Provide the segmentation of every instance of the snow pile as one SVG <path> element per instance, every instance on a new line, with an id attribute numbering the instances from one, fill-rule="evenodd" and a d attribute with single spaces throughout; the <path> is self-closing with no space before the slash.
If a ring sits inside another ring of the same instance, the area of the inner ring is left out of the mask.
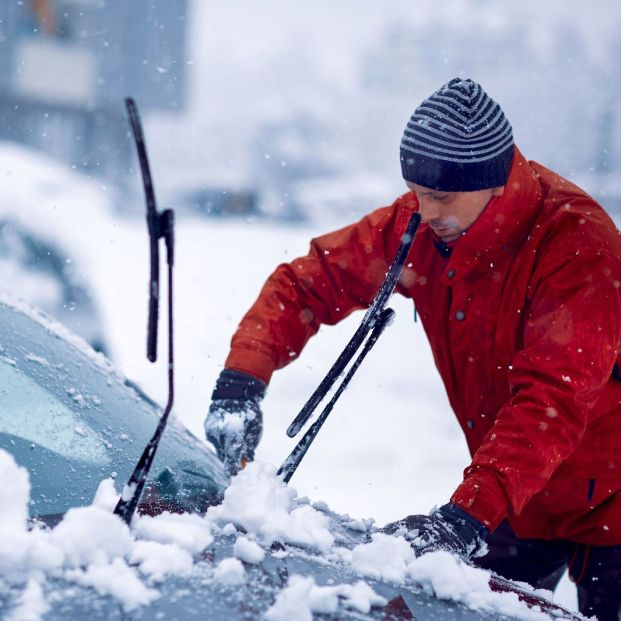
<path id="1" fill-rule="evenodd" d="M 219 506 L 209 509 L 207 517 L 222 523 L 232 523 L 250 533 L 254 533 L 267 547 L 275 541 L 299 545 L 322 552 L 328 552 L 334 543 L 334 537 L 329 529 L 329 518 L 315 509 L 305 501 L 298 499 L 296 490 L 282 482 L 276 475 L 275 466 L 258 462 L 251 463 L 232 480 L 230 486 L 225 492 L 223 503 Z"/>
<path id="2" fill-rule="evenodd" d="M 446 552 L 436 552 L 417 558 L 405 538 L 374 533 L 370 541 L 348 550 L 335 545 L 328 517 L 297 497 L 297 492 L 281 482 L 272 466 L 254 462 L 233 479 L 221 506 L 210 509 L 206 517 L 165 513 L 155 517 L 137 517 L 129 528 L 112 513 L 118 498 L 111 480 L 102 481 L 92 506 L 71 509 L 54 529 L 28 528 L 29 479 L 26 470 L 18 466 L 10 454 L 0 449 L 0 479 L 11 483 L 0 488 L 0 581 L 24 588 L 12 610 L 14 618 L 39 620 L 49 608 L 44 594 L 47 577 L 56 577 L 93 588 L 101 594 L 113 597 L 128 611 L 147 605 L 159 597 L 158 584 L 171 575 L 189 575 L 193 570 L 195 557 L 214 541 L 213 530 L 236 537 L 232 557 L 220 560 L 212 574 L 213 581 L 232 589 L 246 582 L 245 564 L 260 564 L 266 553 L 264 547 L 276 541 L 304 546 L 321 552 L 320 562 L 336 567 L 343 562 L 358 575 L 400 584 L 417 584 L 438 598 L 459 601 L 474 609 L 488 611 L 530 621 L 548 618 L 545 614 L 519 601 L 516 593 L 494 593 L 489 586 L 489 573 L 469 566 Z M 291 619 L 312 619 L 313 613 L 334 613 L 340 605 L 362 613 L 387 603 L 364 582 L 319 586 L 313 578 L 293 575 L 265 616 L 268 621 Z M 240 535 L 234 525 L 247 531 Z"/>
<path id="3" fill-rule="evenodd" d="M 49 610 L 49 606 L 46 601 L 41 584 L 36 579 L 29 579 L 25 588 L 18 598 L 17 604 L 7 619 L 7 621 L 38 621 Z"/>
<path id="4" fill-rule="evenodd" d="M 37 527 L 28 530 L 27 520 L 30 485 L 27 471 L 17 465 L 10 453 L 0 450 L 0 479 L 12 483 L 0 487 L 0 558 L 0 577 L 9 584 L 26 585 L 14 612 L 20 618 L 38 619 L 48 608 L 42 593 L 47 575 L 63 578 L 81 585 L 92 587 L 100 593 L 114 597 L 129 611 L 153 601 L 160 595 L 153 585 L 168 575 L 188 573 L 193 568 L 193 555 L 213 541 L 208 521 L 194 515 L 172 515 L 165 513 L 155 518 L 141 517 L 136 520 L 133 531 L 111 513 L 118 499 L 111 480 L 102 482 L 91 506 L 71 509 L 57 526 L 50 530 Z M 152 585 L 147 586 L 141 576 L 146 576 Z"/>
<path id="5" fill-rule="evenodd" d="M 386 600 L 378 595 L 365 583 L 360 581 L 354 585 L 344 584 L 333 586 L 318 586 L 312 577 L 305 577 L 298 575 L 292 575 L 286 588 L 278 594 L 275 602 L 265 615 L 266 621 L 288 621 L 295 619 L 302 621 L 312 621 L 314 613 L 336 613 L 341 599 L 344 606 L 362 613 L 368 613 L 373 606 L 382 606 L 386 605 Z"/>
<path id="6" fill-rule="evenodd" d="M 265 558 L 265 552 L 260 546 L 253 541 L 244 537 L 239 537 L 234 544 L 233 551 L 235 557 L 249 564 L 259 564 Z"/>
<path id="7" fill-rule="evenodd" d="M 145 539 L 162 544 L 171 544 L 185 550 L 191 554 L 198 554 L 214 541 L 208 524 L 203 517 L 193 514 L 172 514 L 166 512 L 156 517 L 143 516 L 132 525 L 134 532 L 139 536 Z"/>
<path id="8" fill-rule="evenodd" d="M 397 537 L 376 532 L 372 537 L 371 543 L 358 545 L 347 555 L 354 570 L 363 575 L 396 583 L 404 583 L 407 577 L 410 564 L 416 559 L 411 547 L 403 537 Z"/>
<path id="9" fill-rule="evenodd" d="M 275 541 L 300 545 L 323 552 L 327 556 L 344 561 L 359 575 L 401 584 L 416 583 L 439 598 L 461 602 L 474 609 L 504 614 L 530 621 L 548 618 L 546 614 L 521 603 L 515 593 L 499 593 L 492 591 L 489 585 L 490 573 L 466 564 L 447 552 L 436 552 L 417 558 L 408 542 L 402 537 L 373 533 L 370 542 L 358 545 L 351 550 L 335 547 L 328 517 L 297 497 L 297 490 L 285 485 L 276 475 L 274 466 L 254 461 L 233 478 L 221 505 L 209 510 L 208 519 L 225 525 L 223 530 L 233 534 L 232 523 L 268 547 Z M 340 598 L 345 605 L 364 612 L 374 605 L 383 605 L 367 583 L 326 587 L 317 586 L 312 578 L 293 576 L 287 588 L 280 593 L 266 617 L 269 621 L 278 621 L 291 618 L 311 619 L 313 612 L 335 612 Z M 251 539 L 240 535 L 234 546 L 234 555 L 249 564 L 262 561 L 265 552 Z M 221 562 L 222 582 L 243 580 L 243 566 Z"/>
<path id="10" fill-rule="evenodd" d="M 491 576 L 490 572 L 470 566 L 448 552 L 442 551 L 435 552 L 416 557 L 411 547 L 404 538 L 375 533 L 370 543 L 357 545 L 353 550 L 340 551 L 340 555 L 358 574 L 401 584 L 412 582 L 421 586 L 427 592 L 438 598 L 464 603 L 471 609 L 491 612 L 529 621 L 538 621 L 549 620 L 549 615 L 536 608 L 530 608 L 524 603 L 520 601 L 516 593 L 492 591 L 489 582 Z M 533 589 L 524 584 L 524 588 L 534 593 Z M 542 596 L 541 591 L 536 594 Z"/>
<path id="11" fill-rule="evenodd" d="M 138 565 L 142 573 L 150 576 L 153 581 L 163 581 L 167 575 L 175 574 L 178 575 L 187 575 L 192 571 L 193 565 L 193 558 L 191 554 L 184 550 L 170 544 L 163 544 L 151 541 L 137 541 L 129 557 L 129 561 L 134 565 Z"/>
<path id="12" fill-rule="evenodd" d="M 130 611 L 140 606 L 147 605 L 158 597 L 157 591 L 146 586 L 124 559 L 116 557 L 108 563 L 90 565 L 86 567 L 73 570 L 66 570 L 62 576 L 84 586 L 92 587 L 99 593 L 103 595 L 110 595 L 120 601 L 126 611 Z"/>
<path id="13" fill-rule="evenodd" d="M 447 552 L 440 551 L 430 554 L 424 555 L 414 561 L 409 568 L 409 576 L 416 582 L 422 585 L 425 590 L 439 598 L 463 602 L 472 609 L 492 611 L 496 613 L 530 621 L 549 621 L 549 615 L 536 608 L 530 608 L 520 602 L 517 593 L 500 593 L 492 591 L 489 585 L 490 573 L 486 571 L 469 566 Z"/>
<path id="14" fill-rule="evenodd" d="M 221 584 L 232 586 L 242 584 L 245 580 L 245 572 L 242 562 L 235 558 L 227 558 L 219 562 L 214 571 L 214 579 Z"/>

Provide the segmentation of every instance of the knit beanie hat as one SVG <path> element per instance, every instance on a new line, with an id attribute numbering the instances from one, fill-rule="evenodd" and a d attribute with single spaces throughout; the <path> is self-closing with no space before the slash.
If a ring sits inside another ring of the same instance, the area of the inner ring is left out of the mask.
<path id="1" fill-rule="evenodd" d="M 479 84 L 469 79 L 454 78 L 421 103 L 409 120 L 401 142 L 400 152 L 402 171 L 405 180 L 432 189 L 451 192 L 480 190 L 505 185 L 513 157 L 513 139 L 511 126 L 499 105 L 487 95 Z"/>

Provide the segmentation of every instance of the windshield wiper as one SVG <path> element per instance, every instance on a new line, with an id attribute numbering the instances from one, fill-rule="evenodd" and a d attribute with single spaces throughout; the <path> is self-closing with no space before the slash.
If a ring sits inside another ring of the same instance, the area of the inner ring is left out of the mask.
<path id="1" fill-rule="evenodd" d="M 148 320 L 147 357 L 153 363 L 157 358 L 157 333 L 159 314 L 159 239 L 164 239 L 167 253 L 168 281 L 168 401 L 154 434 L 146 446 L 113 512 L 119 516 L 129 525 L 137 506 L 173 405 L 174 395 L 173 303 L 174 222 L 174 213 L 170 208 L 158 213 L 141 122 L 136 103 L 132 98 L 126 98 L 125 103 L 136 147 L 142 175 L 146 205 L 146 217 L 148 226 L 150 245 L 149 316 Z"/>
<path id="2" fill-rule="evenodd" d="M 309 419 L 335 383 L 343 373 L 354 356 L 363 347 L 331 399 L 316 420 L 283 463 L 277 472 L 287 484 L 289 482 L 340 396 L 347 386 L 364 358 L 377 341 L 382 332 L 393 320 L 395 313 L 392 309 L 385 307 L 397 284 L 413 243 L 421 218 L 419 212 L 414 212 L 411 216 L 394 259 L 379 290 L 367 311 L 360 325 L 325 377 L 287 429 L 287 436 L 294 437 Z"/>

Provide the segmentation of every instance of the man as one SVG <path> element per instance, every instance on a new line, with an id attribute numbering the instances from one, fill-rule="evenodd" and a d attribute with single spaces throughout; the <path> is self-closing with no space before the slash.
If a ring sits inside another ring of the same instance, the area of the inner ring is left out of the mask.
<path id="1" fill-rule="evenodd" d="M 474 81 L 454 79 L 426 99 L 410 117 L 401 144 L 401 168 L 409 191 L 391 205 L 373 212 L 357 223 L 313 240 L 308 255 L 276 268 L 236 332 L 205 423 L 207 435 L 232 474 L 252 456 L 261 433 L 260 401 L 273 371 L 294 359 L 322 323 L 335 324 L 354 310 L 368 307 L 378 290 L 412 212 L 418 209 L 423 219 L 396 291 L 414 300 L 453 409 L 465 435 L 473 459 L 449 502 L 428 516 L 414 515 L 384 528 L 386 532 L 404 534 L 419 552 L 445 548 L 509 578 L 528 582 L 536 587 L 553 589 L 567 566 L 577 584 L 581 612 L 616 621 L 621 599 L 621 383 L 614 377 L 621 336 L 621 239 L 616 227 L 598 204 L 580 189 L 537 163 L 527 161 L 513 144 L 512 129 L 501 108 Z"/>

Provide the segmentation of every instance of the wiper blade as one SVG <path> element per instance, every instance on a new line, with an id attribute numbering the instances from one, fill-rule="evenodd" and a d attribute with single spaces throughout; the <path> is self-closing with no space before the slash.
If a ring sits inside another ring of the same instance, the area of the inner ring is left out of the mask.
<path id="1" fill-rule="evenodd" d="M 411 216 L 394 259 L 380 288 L 357 330 L 317 388 L 287 429 L 287 435 L 294 437 L 309 419 L 355 355 L 363 347 L 331 399 L 316 420 L 283 463 L 277 472 L 287 484 L 288 483 L 332 410 L 336 402 L 349 383 L 364 358 L 377 341 L 384 329 L 391 323 L 395 313 L 392 309 L 385 307 L 396 286 L 413 243 L 421 218 L 419 212 L 414 212 Z"/>

